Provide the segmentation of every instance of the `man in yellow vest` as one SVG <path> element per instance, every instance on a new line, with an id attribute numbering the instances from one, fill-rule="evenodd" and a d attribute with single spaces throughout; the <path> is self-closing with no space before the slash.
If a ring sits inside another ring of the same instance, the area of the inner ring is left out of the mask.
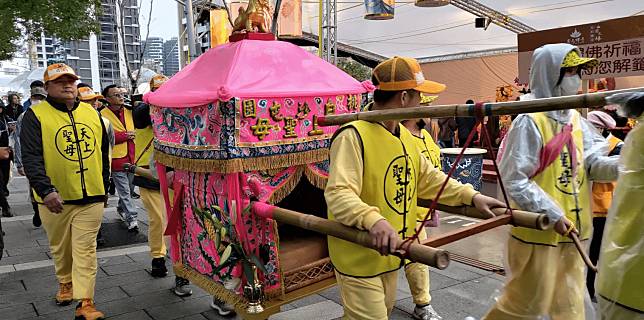
<path id="1" fill-rule="evenodd" d="M 609 98 L 609 103 L 620 103 L 618 114 L 637 120 L 637 123 L 627 136 L 620 157 L 620 161 L 623 166 L 614 192 L 613 203 L 609 210 L 601 249 L 596 286 L 599 299 L 599 309 L 602 320 L 644 320 L 644 203 L 642 199 L 644 184 L 644 93 L 620 94 Z"/>
<path id="2" fill-rule="evenodd" d="M 148 240 L 151 251 L 152 261 L 151 275 L 154 277 L 165 277 L 168 272 L 165 264 L 166 246 L 164 239 L 165 221 L 165 208 L 158 181 L 152 180 L 135 174 L 133 184 L 139 187 L 142 200 L 148 214 L 149 221 Z M 126 164 L 124 168 L 133 174 L 137 166 L 142 168 L 149 169 L 152 160 L 154 136 L 150 114 L 150 105 L 142 103 L 137 106 L 133 111 L 134 123 L 136 130 L 136 143 L 135 161 L 131 164 Z M 150 90 L 154 91 L 160 87 L 168 78 L 163 75 L 155 75 L 150 82 Z"/>
<path id="3" fill-rule="evenodd" d="M 334 136 L 330 152 L 330 171 L 325 193 L 329 218 L 345 225 L 368 231 L 379 252 L 333 237 L 328 237 L 329 253 L 336 270 L 336 277 L 341 290 L 345 319 L 361 319 L 382 320 L 387 319 L 394 306 L 398 271 L 406 262 L 391 254 L 397 250 L 396 245 L 400 239 L 405 239 L 415 234 L 417 207 L 417 197 L 433 199 L 447 177 L 421 155 L 410 132 L 396 121 L 386 121 L 379 123 L 355 120 L 339 129 Z M 438 93 L 444 89 L 444 85 L 426 80 L 416 59 L 395 57 L 380 63 L 373 71 L 372 80 L 378 89 L 374 93 L 373 110 L 404 108 L 418 105 L 421 93 Z M 479 194 L 470 185 L 463 185 L 452 179 L 447 185 L 442 195 L 441 202 L 452 205 L 473 205 L 493 217 L 490 207 L 504 205 L 499 201 Z"/>
<path id="4" fill-rule="evenodd" d="M 78 92 L 75 83 L 79 78 L 69 66 L 60 63 L 48 66 L 44 74 L 45 88 L 48 94 L 47 99 L 29 109 L 22 120 L 21 145 L 24 170 L 33 189 L 34 197 L 38 203 L 43 226 L 47 234 L 59 285 L 56 301 L 59 305 L 66 305 L 75 300 L 81 301 L 74 312 L 77 319 L 103 319 L 103 314 L 95 309 L 93 301 L 97 268 L 96 247 L 96 238 L 103 215 L 103 202 L 109 177 L 108 140 L 107 133 L 100 116 L 92 106 L 77 100 Z"/>
<path id="5" fill-rule="evenodd" d="M 509 196 L 518 209 L 546 214 L 554 224 L 553 230 L 541 231 L 518 227 L 512 228 L 508 244 L 509 276 L 502 295 L 484 318 L 492 320 L 537 319 L 548 317 L 553 320 L 585 320 L 584 308 L 585 286 L 584 276 L 585 266 L 580 255 L 569 237 L 570 233 L 576 233 L 582 241 L 587 241 L 592 234 L 590 191 L 589 180 L 613 181 L 617 175 L 617 157 L 607 158 L 607 143 L 575 109 L 519 115 L 513 122 L 503 144 L 500 165 L 503 181 Z M 545 98 L 577 94 L 580 87 L 582 70 L 599 64 L 596 59 L 582 58 L 577 48 L 568 44 L 552 44 L 540 47 L 534 51 L 530 73 L 531 98 Z"/>
<path id="6" fill-rule="evenodd" d="M 109 103 L 108 107 L 101 110 L 101 114 L 111 122 L 114 129 L 115 137 L 115 145 L 112 151 L 111 175 L 119 196 L 117 211 L 124 220 L 127 225 L 129 231 L 138 232 L 137 211 L 131 196 L 130 184 L 134 175 L 124 171 L 123 164 L 134 162 L 135 146 L 135 130 L 132 117 L 132 111 L 124 106 L 125 102 L 124 95 L 120 87 L 113 85 L 109 85 L 103 89 L 103 94 Z"/>
<path id="7" fill-rule="evenodd" d="M 610 208 L 616 183 L 614 182 L 599 182 L 597 181 L 592 183 L 592 191 L 593 233 L 589 251 L 589 258 L 593 264 L 597 264 L 608 210 Z M 605 137 L 609 145 L 608 152 L 608 156 L 619 155 L 623 144 L 622 140 L 610 134 L 608 130 L 612 129 L 616 127 L 616 121 L 608 113 L 601 111 L 590 111 L 587 116 L 587 120 L 591 123 L 598 133 Z M 592 301 L 596 303 L 597 299 L 595 295 L 595 280 L 596 272 L 588 269 L 586 277 L 586 286 Z"/>
<path id="8" fill-rule="evenodd" d="M 415 306 L 412 316 L 416 319 L 421 320 L 438 320 L 442 319 L 431 305 L 430 285 L 429 270 L 428 266 L 418 263 L 410 263 L 405 266 L 405 273 Z M 414 138 L 414 141 L 422 156 L 426 158 L 434 168 L 441 170 L 440 149 L 434 141 L 429 133 L 424 127 L 430 123 L 430 119 L 413 119 L 400 122 L 410 131 Z M 421 225 L 429 209 L 427 208 L 419 207 L 416 215 L 417 223 L 416 228 L 422 228 L 418 238 L 421 241 L 427 239 L 427 234 L 424 223 Z"/>

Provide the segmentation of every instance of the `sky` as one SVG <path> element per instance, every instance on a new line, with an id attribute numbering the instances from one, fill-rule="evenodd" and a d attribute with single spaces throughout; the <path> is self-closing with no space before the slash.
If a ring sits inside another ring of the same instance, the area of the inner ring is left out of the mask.
<path id="1" fill-rule="evenodd" d="M 413 5 L 414 0 L 396 0 L 395 18 L 387 21 L 368 21 L 363 18 L 365 10 L 362 0 L 338 0 L 338 24 L 337 35 L 340 42 L 385 56 L 402 55 L 418 58 L 437 56 L 482 50 L 513 47 L 517 45 L 517 35 L 496 25 L 492 25 L 486 30 L 474 28 L 474 15 L 453 6 L 434 8 L 420 8 Z M 481 3 L 504 13 L 538 30 L 595 22 L 608 19 L 644 14 L 644 0 L 476 0 Z M 178 35 L 177 4 L 174 0 L 153 0 L 153 9 L 150 36 L 159 36 L 165 39 Z M 318 5 L 316 0 L 303 0 L 303 30 L 317 35 L 318 23 Z M 146 26 L 150 0 L 142 0 L 141 21 L 142 38 L 145 38 Z"/>
<path id="2" fill-rule="evenodd" d="M 150 32 L 149 36 L 156 36 L 164 38 L 164 40 L 169 39 L 172 37 L 178 37 L 178 24 L 177 3 L 173 0 L 152 0 L 152 17 L 150 25 Z M 142 38 L 145 38 L 147 30 L 147 25 L 150 6 L 150 0 L 141 0 L 140 23 Z"/>

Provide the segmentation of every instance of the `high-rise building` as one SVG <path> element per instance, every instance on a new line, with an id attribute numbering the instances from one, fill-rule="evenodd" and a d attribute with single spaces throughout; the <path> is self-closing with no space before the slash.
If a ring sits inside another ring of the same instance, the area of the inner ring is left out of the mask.
<path id="1" fill-rule="evenodd" d="M 59 62 L 65 62 L 76 71 L 82 82 L 92 85 L 96 91 L 110 84 L 118 84 L 129 87 L 130 83 L 128 79 L 126 60 L 131 72 L 135 72 L 140 67 L 141 45 L 140 40 L 138 0 L 123 0 L 123 6 L 119 7 L 115 0 L 101 0 L 101 15 L 98 19 L 100 24 L 100 33 L 91 35 L 88 39 L 78 41 L 64 42 L 43 35 L 36 45 L 37 63 L 40 67 Z M 123 37 L 119 36 L 121 32 Z"/>
<path id="2" fill-rule="evenodd" d="M 163 68 L 164 52 L 164 43 L 163 38 L 159 37 L 149 37 L 141 43 L 144 50 L 143 58 L 149 60 L 153 60 L 157 63 Z"/>
<path id="3" fill-rule="evenodd" d="M 164 75 L 171 76 L 177 73 L 180 69 L 178 39 L 177 37 L 174 37 L 164 42 L 163 47 L 163 65 Z"/>

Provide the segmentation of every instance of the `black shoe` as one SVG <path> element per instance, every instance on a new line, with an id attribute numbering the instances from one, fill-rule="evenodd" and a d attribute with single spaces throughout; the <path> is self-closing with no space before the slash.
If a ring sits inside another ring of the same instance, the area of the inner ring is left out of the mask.
<path id="1" fill-rule="evenodd" d="M 37 212 L 33 214 L 32 222 L 33 226 L 39 228 L 37 227 L 41 227 L 42 223 L 38 212 Z"/>
<path id="2" fill-rule="evenodd" d="M 140 197 L 140 195 L 135 192 L 131 192 L 131 198 L 134 199 L 139 199 Z"/>
<path id="3" fill-rule="evenodd" d="M 175 287 L 173 291 L 176 295 L 180 297 L 184 297 L 192 295 L 192 290 L 190 286 L 190 282 L 187 279 L 176 276 L 175 279 Z"/>
<path id="4" fill-rule="evenodd" d="M 97 237 L 96 241 L 97 243 L 97 247 L 100 247 L 105 246 L 106 242 L 106 241 L 102 235 L 102 233 L 100 229 L 99 230 L 98 234 L 97 232 Z"/>
<path id="5" fill-rule="evenodd" d="M 156 258 L 152 259 L 152 266 L 151 273 L 152 277 L 159 278 L 161 278 L 167 276 L 168 272 L 168 271 L 165 264 L 165 260 L 162 256 L 161 258 Z"/>
<path id="6" fill-rule="evenodd" d="M 11 211 L 11 208 L 9 207 L 5 207 L 7 208 L 2 208 L 2 216 L 5 217 L 12 217 L 14 216 Z"/>

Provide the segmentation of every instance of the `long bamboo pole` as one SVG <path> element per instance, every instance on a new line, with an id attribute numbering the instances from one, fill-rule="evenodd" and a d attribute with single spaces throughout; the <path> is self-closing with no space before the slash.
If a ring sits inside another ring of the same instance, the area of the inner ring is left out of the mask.
<path id="1" fill-rule="evenodd" d="M 606 105 L 606 97 L 614 94 L 628 92 L 644 92 L 644 87 L 636 88 L 559 97 L 522 101 L 491 103 L 484 103 L 481 111 L 483 116 L 500 115 L 512 115 L 517 114 L 592 107 Z M 420 118 L 461 117 L 478 115 L 474 104 L 453 104 L 436 106 L 388 109 L 319 117 L 317 122 L 321 126 L 328 126 L 339 125 L 356 120 L 376 121 L 397 120 Z"/>
<path id="2" fill-rule="evenodd" d="M 540 230 L 545 230 L 549 228 L 550 221 L 547 215 L 525 211 L 513 209 L 511 218 L 509 223 L 517 226 Z M 439 203 L 436 207 L 437 210 L 450 213 L 481 219 L 488 219 L 489 217 L 474 207 L 470 206 L 459 206 L 457 207 L 444 205 Z M 491 210 L 496 216 L 500 216 L 509 214 L 508 208 L 495 208 Z M 431 201 L 424 199 L 418 199 L 418 204 L 425 207 L 431 206 Z"/>
<path id="3" fill-rule="evenodd" d="M 344 225 L 338 222 L 269 205 L 264 203 L 253 202 L 253 212 L 265 218 L 270 218 L 280 222 L 296 226 L 308 230 L 328 235 L 351 242 L 355 243 L 368 248 L 375 249 L 372 243 L 371 238 L 368 232 L 355 229 Z M 441 249 L 437 249 L 414 242 L 409 244 L 408 250 L 403 250 L 403 240 L 399 240 L 396 246 L 399 249 L 398 256 L 403 257 L 415 262 L 419 262 L 440 269 L 445 269 L 449 263 L 449 256 L 447 252 Z"/>

